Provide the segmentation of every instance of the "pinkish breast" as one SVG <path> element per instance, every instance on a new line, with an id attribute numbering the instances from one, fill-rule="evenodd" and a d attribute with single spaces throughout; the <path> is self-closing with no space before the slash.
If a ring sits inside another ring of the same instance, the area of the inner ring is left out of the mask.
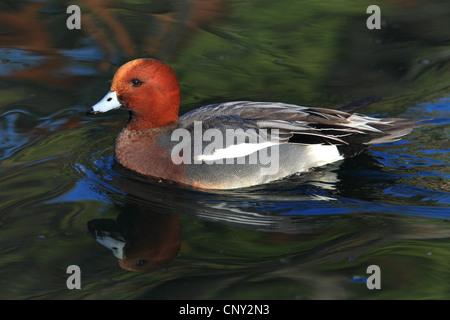
<path id="1" fill-rule="evenodd" d="M 158 142 L 158 138 L 161 131 L 157 129 L 153 129 L 140 131 L 135 131 L 124 128 L 116 138 L 115 147 L 115 158 L 120 164 L 129 169 L 146 176 L 171 180 L 180 183 L 185 183 L 185 175 L 184 164 L 176 165 L 172 162 L 170 155 L 170 150 L 169 146 L 161 146 Z"/>

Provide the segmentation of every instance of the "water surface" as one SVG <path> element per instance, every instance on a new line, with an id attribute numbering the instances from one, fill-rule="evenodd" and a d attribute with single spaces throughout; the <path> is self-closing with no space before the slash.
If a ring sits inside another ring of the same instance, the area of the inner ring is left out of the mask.
<path id="1" fill-rule="evenodd" d="M 450 299 L 450 233 L 449 140 L 450 106 L 449 73 L 450 36 L 448 24 L 449 5 L 445 2 L 381 1 L 383 23 L 380 31 L 366 29 L 366 2 L 338 1 L 331 3 L 293 1 L 211 1 L 191 2 L 141 1 L 79 2 L 83 17 L 81 30 L 66 30 L 65 1 L 1 3 L 0 24 L 5 31 L 0 40 L 0 298 L 11 299 Z M 116 164 L 113 157 L 114 139 L 128 118 L 120 110 L 97 117 L 85 117 L 86 109 L 105 95 L 115 69 L 127 60 L 144 56 L 162 59 L 176 70 L 182 90 L 181 114 L 206 103 L 246 99 L 335 107 L 369 95 L 381 96 L 383 100 L 368 107 L 365 114 L 428 120 L 401 141 L 372 147 L 360 156 L 268 185 L 232 191 L 212 192 L 194 190 L 154 179 L 142 179 Z M 127 244 L 127 256 L 120 259 L 95 239 L 108 233 Z M 81 290 L 68 290 L 66 285 L 68 265 L 78 265 L 82 271 Z M 381 267 L 381 290 L 368 290 L 365 282 L 369 265 Z"/>

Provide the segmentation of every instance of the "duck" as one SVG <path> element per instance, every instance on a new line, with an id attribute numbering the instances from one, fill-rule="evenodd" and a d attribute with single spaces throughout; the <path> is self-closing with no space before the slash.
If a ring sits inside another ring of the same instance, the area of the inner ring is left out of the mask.
<path id="1" fill-rule="evenodd" d="M 373 145 L 397 141 L 417 127 L 417 121 L 403 118 L 378 118 L 359 113 L 360 109 L 381 99 L 377 97 L 368 97 L 335 109 L 319 107 L 310 107 L 278 102 L 236 101 L 209 104 L 179 115 L 181 98 L 179 82 L 173 69 L 162 61 L 150 58 L 139 58 L 126 63 L 119 68 L 114 75 L 109 92 L 85 113 L 89 115 L 103 113 L 120 108 L 129 112 L 129 119 L 115 140 L 114 158 L 122 166 L 146 178 L 166 181 L 193 188 L 213 190 L 226 189 L 236 189 L 262 185 L 314 170 L 315 168 L 356 156 Z"/>

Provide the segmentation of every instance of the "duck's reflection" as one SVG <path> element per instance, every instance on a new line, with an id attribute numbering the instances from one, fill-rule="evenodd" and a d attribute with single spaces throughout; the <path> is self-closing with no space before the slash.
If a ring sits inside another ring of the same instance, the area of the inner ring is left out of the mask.
<path id="1" fill-rule="evenodd" d="M 118 258 L 120 267 L 126 270 L 135 271 L 140 271 L 155 268 L 160 268 L 164 266 L 176 257 L 179 251 L 181 242 L 180 236 L 181 226 L 179 217 L 177 215 L 154 212 L 146 210 L 145 206 L 137 206 L 132 210 L 127 210 L 120 214 L 116 220 L 110 219 L 96 219 L 88 222 L 88 229 L 92 236 L 101 244 L 108 248 L 113 252 L 114 256 Z"/>
<path id="2" fill-rule="evenodd" d="M 295 192 L 285 193 L 286 189 L 298 183 L 300 178 L 303 182 L 308 181 L 308 188 L 315 186 L 330 190 L 335 188 L 338 178 L 333 166 L 318 170 L 294 179 L 296 182 L 287 180 L 266 186 L 255 187 L 250 190 L 224 191 L 212 194 L 200 191 L 188 190 L 168 184 L 132 177 L 128 171 L 118 165 L 115 169 L 125 175 L 114 178 L 111 184 L 126 193 L 121 214 L 115 219 L 95 219 L 88 222 L 88 230 L 97 242 L 111 250 L 122 268 L 131 271 L 139 271 L 163 267 L 177 256 L 181 245 L 181 227 L 180 216 L 265 232 L 298 233 L 306 234 L 311 233 L 313 229 L 321 226 L 321 222 L 317 219 L 312 224 L 309 217 L 301 217 L 294 215 L 279 215 L 287 210 L 280 207 L 273 212 L 262 211 L 254 202 L 263 199 L 267 201 L 291 201 L 334 200 L 334 198 L 312 192 Z"/>
<path id="3" fill-rule="evenodd" d="M 318 252 L 331 258 L 335 249 L 341 255 L 350 257 L 397 238 L 414 238 L 417 227 L 404 221 L 409 218 L 390 214 L 371 214 L 374 204 L 369 200 L 365 208 L 365 200 L 382 199 L 383 189 L 396 183 L 396 175 L 391 178 L 379 177 L 380 164 L 369 155 L 362 155 L 357 159 L 320 168 L 314 171 L 267 185 L 238 190 L 212 193 L 196 190 L 188 189 L 168 183 L 139 178 L 120 166 L 114 167 L 114 171 L 121 174 L 113 177 L 108 183 L 127 194 L 120 202 L 121 214 L 115 219 L 96 219 L 88 222 L 88 230 L 99 243 L 110 249 L 119 262 L 121 268 L 132 271 L 139 271 L 164 267 L 178 256 L 182 241 L 182 223 L 197 221 L 225 225 L 233 228 L 246 229 L 264 233 L 264 237 L 269 244 L 280 239 L 287 239 L 301 243 L 311 241 L 311 252 L 301 254 L 316 256 Z M 360 169 L 366 174 L 366 178 L 355 181 L 355 176 Z M 201 241 L 194 236 L 184 240 L 190 242 Z M 221 239 L 212 239 L 220 243 Z M 375 224 L 368 228 L 368 223 Z"/>

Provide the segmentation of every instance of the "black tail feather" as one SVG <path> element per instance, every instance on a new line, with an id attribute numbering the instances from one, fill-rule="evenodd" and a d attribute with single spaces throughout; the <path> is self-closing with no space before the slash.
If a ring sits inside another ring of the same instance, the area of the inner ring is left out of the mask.
<path id="1" fill-rule="evenodd" d="M 393 142 L 410 133 L 415 128 L 422 126 L 420 122 L 424 120 L 399 119 L 387 118 L 385 122 L 373 123 L 369 123 L 369 125 L 381 131 L 378 132 L 369 132 L 367 131 L 363 134 L 359 134 L 349 135 L 347 140 L 348 144 L 346 145 L 339 145 L 338 148 L 341 154 L 342 154 L 346 157 L 354 156 L 368 149 L 372 145 Z"/>

